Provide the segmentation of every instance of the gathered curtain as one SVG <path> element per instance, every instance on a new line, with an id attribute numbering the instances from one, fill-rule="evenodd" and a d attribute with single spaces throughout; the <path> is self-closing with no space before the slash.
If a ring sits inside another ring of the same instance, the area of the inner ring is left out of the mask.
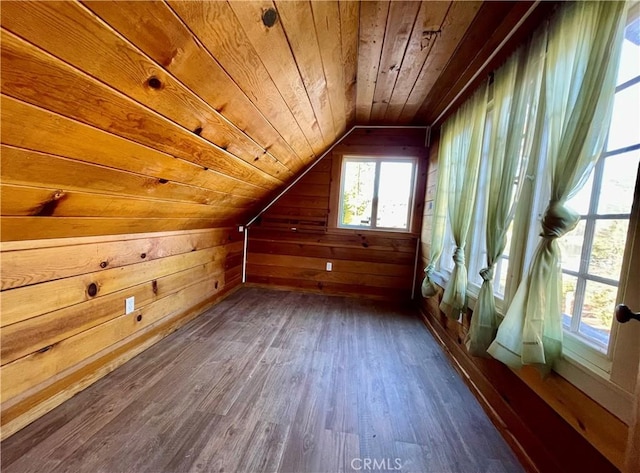
<path id="1" fill-rule="evenodd" d="M 519 368 L 524 364 L 536 365 L 542 372 L 548 372 L 561 354 L 562 347 L 560 250 L 556 240 L 576 227 L 580 216 L 564 204 L 582 188 L 602 151 L 612 110 L 617 69 L 622 41 L 624 2 L 577 2 L 564 4 L 549 24 L 547 52 L 543 90 L 547 133 L 546 152 L 547 168 L 550 173 L 551 197 L 543 217 L 541 237 L 528 273 L 521 283 L 488 351 L 491 356 L 514 368 Z"/>
<path id="2" fill-rule="evenodd" d="M 430 243 L 429 263 L 425 269 L 425 277 L 422 284 L 421 289 L 422 296 L 426 298 L 435 296 L 438 290 L 436 285 L 432 279 L 432 277 L 443 250 L 446 230 L 447 218 L 447 206 L 449 175 L 449 165 L 448 154 L 441 153 L 439 158 L 438 167 L 438 177 L 437 188 L 432 218 L 432 231 Z"/>
<path id="3" fill-rule="evenodd" d="M 487 95 L 487 83 L 484 83 L 443 126 L 443 146 L 441 155 L 446 161 L 448 166 L 449 182 L 446 190 L 448 214 L 452 232 L 456 247 L 453 255 L 454 265 L 452 273 L 444 292 L 440 307 L 450 318 L 457 318 L 466 308 L 467 271 L 465 261 L 465 247 L 474 208 L 486 113 Z"/>
<path id="4" fill-rule="evenodd" d="M 507 242 L 507 234 L 524 181 L 527 167 L 531 153 L 541 141 L 542 131 L 540 96 L 543 74 L 543 64 L 545 49 L 545 37 L 542 31 L 528 43 L 512 54 L 505 64 L 494 73 L 493 94 L 493 107 L 489 113 L 492 125 L 489 143 L 486 226 L 486 242 L 487 266 L 480 271 L 482 282 L 466 342 L 469 353 L 476 356 L 483 356 L 495 337 L 499 320 L 496 309 L 493 284 L 495 265 L 503 253 Z"/>

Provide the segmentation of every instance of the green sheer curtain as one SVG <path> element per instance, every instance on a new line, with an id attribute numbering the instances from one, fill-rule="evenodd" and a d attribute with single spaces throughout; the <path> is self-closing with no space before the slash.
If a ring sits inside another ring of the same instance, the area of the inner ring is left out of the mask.
<path id="1" fill-rule="evenodd" d="M 578 2 L 564 4 L 549 24 L 544 88 L 547 134 L 547 166 L 551 179 L 551 197 L 542 221 L 542 238 L 536 250 L 528 274 L 521 283 L 490 347 L 488 353 L 508 365 L 518 368 L 525 364 L 535 364 L 543 373 L 548 371 L 561 355 L 562 345 L 560 251 L 556 240 L 575 228 L 579 220 L 578 214 L 564 204 L 582 188 L 602 150 L 612 110 L 616 75 L 622 41 L 624 2 Z"/>
<path id="2" fill-rule="evenodd" d="M 542 111 L 539 106 L 545 48 L 545 37 L 542 31 L 526 45 L 517 50 L 494 75 L 493 92 L 493 108 L 489 113 L 492 125 L 489 143 L 489 178 L 487 186 L 486 248 L 488 265 L 480 271 L 483 282 L 479 292 L 466 343 L 469 352 L 476 356 L 483 356 L 495 337 L 499 321 L 496 309 L 493 284 L 495 266 L 505 249 L 509 227 L 514 215 L 515 208 L 524 180 L 530 154 L 535 144 L 539 143 L 542 135 L 542 123 L 539 117 Z"/>
<path id="3" fill-rule="evenodd" d="M 465 247 L 474 208 L 478 174 L 486 114 L 487 92 L 487 83 L 484 83 L 459 109 L 445 124 L 445 154 L 449 163 L 449 182 L 447 192 L 448 215 L 456 247 L 453 255 L 454 267 L 450 278 L 446 286 L 440 306 L 440 309 L 452 318 L 457 318 L 466 308 L 467 269 L 465 263 Z"/>
<path id="4" fill-rule="evenodd" d="M 443 250 L 447 219 L 447 207 L 450 161 L 449 159 L 450 153 L 444 149 L 447 149 L 446 143 L 450 142 L 451 138 L 444 133 L 438 163 L 438 179 L 432 221 L 432 231 L 430 245 L 429 265 L 424 269 L 425 275 L 421 288 L 421 292 L 424 298 L 432 297 L 437 293 L 438 289 L 432 279 L 432 276 Z"/>

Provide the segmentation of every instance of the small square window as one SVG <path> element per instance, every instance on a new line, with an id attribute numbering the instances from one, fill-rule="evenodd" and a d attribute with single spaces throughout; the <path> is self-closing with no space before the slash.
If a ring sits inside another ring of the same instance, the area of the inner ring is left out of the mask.
<path id="1" fill-rule="evenodd" d="M 339 228 L 355 228 L 410 231 L 413 209 L 413 200 L 416 171 L 416 158 L 358 157 L 343 157 L 338 222 Z"/>

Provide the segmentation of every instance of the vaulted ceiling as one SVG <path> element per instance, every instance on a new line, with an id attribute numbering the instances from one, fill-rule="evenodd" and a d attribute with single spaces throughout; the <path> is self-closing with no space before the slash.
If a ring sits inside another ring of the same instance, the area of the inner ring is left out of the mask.
<path id="1" fill-rule="evenodd" d="M 426 2 L 266 1 L 170 1 L 2 2 L 2 69 L 3 217 L 94 217 L 105 207 L 113 218 L 175 219 L 174 225 L 159 223 L 150 229 L 194 228 L 243 221 L 355 124 L 368 125 L 430 124 L 441 116 L 475 74 L 495 66 L 494 51 L 530 11 L 534 11 L 511 41 L 527 33 L 548 7 L 532 8 L 533 2 L 430 1 Z M 28 219 L 4 222 L 2 229 L 17 232 Z"/>

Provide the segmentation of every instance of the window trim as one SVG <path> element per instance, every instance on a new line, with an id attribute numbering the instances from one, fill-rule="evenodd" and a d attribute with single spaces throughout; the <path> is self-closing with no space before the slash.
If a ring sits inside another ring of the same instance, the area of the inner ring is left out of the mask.
<path id="1" fill-rule="evenodd" d="M 413 213 L 416 199 L 415 192 L 418 163 L 416 157 L 380 156 L 350 155 L 343 155 L 341 162 L 341 172 L 337 227 L 343 229 L 369 230 L 382 231 L 392 231 L 405 233 L 411 231 Z M 379 188 L 382 163 L 393 163 L 391 162 L 408 163 L 412 164 L 410 181 L 411 185 L 407 213 L 407 226 L 403 228 L 377 226 L 378 207 L 379 201 Z M 347 163 L 360 161 L 375 163 L 372 203 L 371 204 L 371 222 L 369 226 L 361 225 L 347 225 L 341 223 L 342 219 L 344 191 L 344 180 Z"/>
<path id="2" fill-rule="evenodd" d="M 395 235 L 406 237 L 420 237 L 426 188 L 426 173 L 428 162 L 428 147 L 407 146 L 339 145 L 333 150 L 332 157 L 330 198 L 329 207 L 329 218 L 327 224 L 327 233 L 342 234 L 361 234 L 390 236 Z M 389 228 L 372 228 L 353 226 L 339 226 L 340 212 L 340 201 L 342 185 L 342 179 L 343 159 L 347 157 L 358 157 L 380 159 L 385 159 L 414 160 L 412 203 L 408 230 Z"/>

